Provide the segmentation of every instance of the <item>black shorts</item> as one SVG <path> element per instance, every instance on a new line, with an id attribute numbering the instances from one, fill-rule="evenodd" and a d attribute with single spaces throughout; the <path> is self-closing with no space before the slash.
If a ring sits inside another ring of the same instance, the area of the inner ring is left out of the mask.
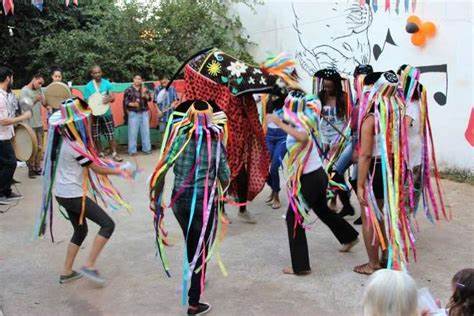
<path id="1" fill-rule="evenodd" d="M 372 188 L 376 199 L 384 199 L 383 179 L 382 170 L 382 165 L 381 160 L 376 158 L 372 158 L 369 170 L 370 175 L 371 174 L 373 173 L 373 177 Z"/>

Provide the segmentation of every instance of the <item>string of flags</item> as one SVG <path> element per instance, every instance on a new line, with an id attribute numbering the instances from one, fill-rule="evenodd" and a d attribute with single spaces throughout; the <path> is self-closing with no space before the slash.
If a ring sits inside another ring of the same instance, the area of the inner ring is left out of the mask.
<path id="1" fill-rule="evenodd" d="M 14 0 L 2 0 L 3 7 L 3 11 L 5 15 L 14 14 Z M 31 4 L 37 9 L 42 12 L 44 7 L 44 0 L 31 0 Z M 65 0 L 65 7 L 69 7 L 71 0 Z M 72 0 L 72 4 L 75 6 L 78 6 L 78 0 Z"/>
<path id="2" fill-rule="evenodd" d="M 408 12 L 410 9 L 410 3 L 411 5 L 411 11 L 414 12 L 416 8 L 416 0 L 379 0 L 381 1 L 375 0 L 359 0 L 360 5 L 362 6 L 366 4 L 370 7 L 371 7 L 374 12 L 377 12 L 379 8 L 379 2 L 383 3 L 383 5 L 385 9 L 385 11 L 391 11 L 392 8 L 394 8 L 397 15 L 400 11 L 401 2 L 405 3 L 403 5 L 405 12 Z"/>

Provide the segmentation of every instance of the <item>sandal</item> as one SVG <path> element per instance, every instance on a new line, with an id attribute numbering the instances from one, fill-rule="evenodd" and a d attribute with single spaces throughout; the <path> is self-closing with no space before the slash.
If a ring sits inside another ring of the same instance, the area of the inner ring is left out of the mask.
<path id="1" fill-rule="evenodd" d="M 371 267 L 370 263 L 366 263 L 361 265 L 360 265 L 353 268 L 353 271 L 360 274 L 366 275 L 370 275 L 381 268 L 380 266 L 374 267 L 376 268 Z"/>
<path id="2" fill-rule="evenodd" d="M 311 273 L 311 270 L 307 270 L 296 273 L 294 271 L 292 267 L 286 267 L 281 271 L 285 274 L 292 275 L 307 275 Z"/>

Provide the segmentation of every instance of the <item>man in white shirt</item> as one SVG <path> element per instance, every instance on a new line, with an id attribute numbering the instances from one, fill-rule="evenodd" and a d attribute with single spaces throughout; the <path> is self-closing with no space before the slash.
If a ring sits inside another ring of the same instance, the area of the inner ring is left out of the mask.
<path id="1" fill-rule="evenodd" d="M 29 110 L 16 118 L 13 110 L 8 104 L 7 90 L 13 81 L 13 72 L 11 69 L 2 66 L 0 69 L 0 204 L 7 205 L 14 201 L 22 198 L 22 195 L 12 192 L 11 187 L 13 177 L 16 167 L 16 159 L 12 144 L 12 139 L 14 135 L 14 124 L 18 123 L 31 117 L 31 113 Z"/>

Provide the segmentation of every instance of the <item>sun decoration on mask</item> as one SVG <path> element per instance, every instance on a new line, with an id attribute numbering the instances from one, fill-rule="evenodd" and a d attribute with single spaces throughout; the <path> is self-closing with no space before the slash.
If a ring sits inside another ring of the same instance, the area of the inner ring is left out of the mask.
<path id="1" fill-rule="evenodd" d="M 207 65 L 208 73 L 212 76 L 216 76 L 221 73 L 221 64 L 214 60 L 209 64 Z"/>

